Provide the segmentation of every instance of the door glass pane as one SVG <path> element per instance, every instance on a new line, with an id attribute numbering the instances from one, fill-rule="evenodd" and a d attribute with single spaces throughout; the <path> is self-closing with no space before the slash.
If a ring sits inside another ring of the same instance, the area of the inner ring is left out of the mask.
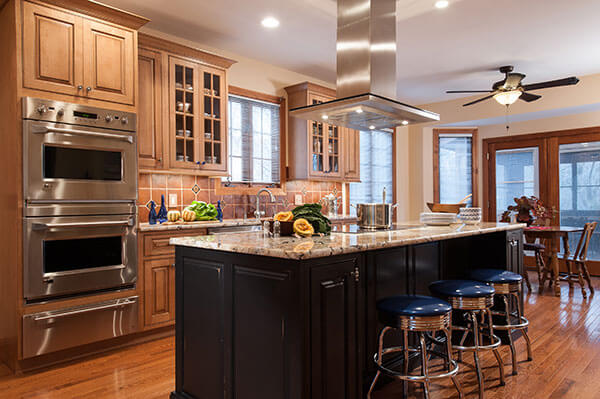
<path id="1" fill-rule="evenodd" d="M 560 221 L 562 226 L 582 227 L 587 222 L 600 222 L 600 142 L 559 145 L 559 149 Z M 590 242 L 588 252 L 588 259 L 600 260 L 600 235 L 597 228 Z M 581 233 L 571 233 L 569 237 L 569 246 L 574 252 Z"/>
<path id="2" fill-rule="evenodd" d="M 120 181 L 122 177 L 122 153 L 118 151 L 114 151 L 94 150 L 75 148 L 60 147 L 45 145 L 43 156 L 43 172 L 44 178 L 71 179 L 109 181 Z"/>
<path id="3" fill-rule="evenodd" d="M 472 136 L 460 136 L 455 134 L 453 135 L 440 135 L 439 140 L 439 175 L 440 203 L 457 203 L 472 192 Z M 467 203 L 472 206 L 472 199 L 468 199 Z"/>
<path id="4" fill-rule="evenodd" d="M 44 241 L 43 246 L 44 273 L 52 273 L 79 270 L 99 267 L 119 265 L 122 264 L 122 236 L 113 236 L 111 237 L 104 237 L 60 240 Z"/>
<path id="5" fill-rule="evenodd" d="M 504 150 L 496 151 L 496 220 L 500 220 L 503 212 L 506 211 L 509 205 L 514 205 L 514 197 L 518 198 L 522 196 L 534 196 L 539 197 L 539 151 L 537 147 L 524 148 Z"/>

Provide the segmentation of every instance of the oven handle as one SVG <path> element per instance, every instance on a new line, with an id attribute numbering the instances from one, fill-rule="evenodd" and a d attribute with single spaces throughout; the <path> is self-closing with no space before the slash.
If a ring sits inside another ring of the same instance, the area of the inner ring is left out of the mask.
<path id="1" fill-rule="evenodd" d="M 56 133 L 65 134 L 69 134 L 86 136 L 90 136 L 120 140 L 126 141 L 133 144 L 133 140 L 132 136 L 107 133 L 96 132 L 86 131 L 85 130 L 67 129 L 41 126 L 43 127 L 34 127 L 32 130 L 33 133 L 38 134 Z"/>
<path id="2" fill-rule="evenodd" d="M 127 220 L 116 221 L 96 222 L 84 222 L 62 223 L 33 223 L 33 229 L 38 230 L 44 230 L 52 228 L 65 228 L 88 227 L 93 227 L 116 226 L 123 226 L 121 225 L 129 226 L 133 226 L 133 222 L 132 218 Z"/>
<path id="3" fill-rule="evenodd" d="M 128 300 L 122 302 L 99 306 L 69 311 L 42 316 L 37 316 L 32 319 L 35 321 L 39 321 L 57 318 L 69 316 L 74 315 L 101 310 L 122 307 L 135 304 L 137 301 Z"/>

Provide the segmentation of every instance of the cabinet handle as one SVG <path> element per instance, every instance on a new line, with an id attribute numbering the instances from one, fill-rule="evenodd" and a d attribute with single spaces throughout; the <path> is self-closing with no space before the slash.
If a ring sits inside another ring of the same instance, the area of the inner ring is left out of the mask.
<path id="1" fill-rule="evenodd" d="M 175 268 L 176 264 L 174 263 L 170 265 L 172 266 L 170 267 Z"/>
<path id="2" fill-rule="evenodd" d="M 355 267 L 354 272 L 351 272 L 350 275 L 354 277 L 355 282 L 359 282 L 360 280 L 360 271 L 358 267 Z"/>

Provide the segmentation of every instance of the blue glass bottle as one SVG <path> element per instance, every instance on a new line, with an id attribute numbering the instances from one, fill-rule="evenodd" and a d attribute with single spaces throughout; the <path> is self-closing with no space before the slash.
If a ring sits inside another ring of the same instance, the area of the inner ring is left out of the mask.
<path id="1" fill-rule="evenodd" d="M 221 223 L 223 220 L 223 212 L 221 207 L 221 203 L 220 200 L 218 200 L 217 205 L 217 218 Z"/>
<path id="2" fill-rule="evenodd" d="M 157 223 L 158 215 L 157 215 L 155 207 L 156 205 L 154 201 L 150 201 L 150 207 L 149 220 L 149 224 L 153 225 Z"/>

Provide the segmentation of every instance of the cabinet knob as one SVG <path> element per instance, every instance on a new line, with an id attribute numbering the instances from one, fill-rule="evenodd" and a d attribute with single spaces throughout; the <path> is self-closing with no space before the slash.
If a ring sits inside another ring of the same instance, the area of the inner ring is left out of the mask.
<path id="1" fill-rule="evenodd" d="M 354 271 L 349 274 L 353 277 L 354 277 L 356 283 L 360 281 L 360 271 L 358 267 L 355 267 Z"/>
<path id="2" fill-rule="evenodd" d="M 83 88 L 83 86 L 82 85 L 78 85 L 77 88 L 77 90 L 82 90 Z"/>
<path id="3" fill-rule="evenodd" d="M 89 92 L 93 89 L 89 86 L 87 86 L 86 89 L 87 92 Z"/>

